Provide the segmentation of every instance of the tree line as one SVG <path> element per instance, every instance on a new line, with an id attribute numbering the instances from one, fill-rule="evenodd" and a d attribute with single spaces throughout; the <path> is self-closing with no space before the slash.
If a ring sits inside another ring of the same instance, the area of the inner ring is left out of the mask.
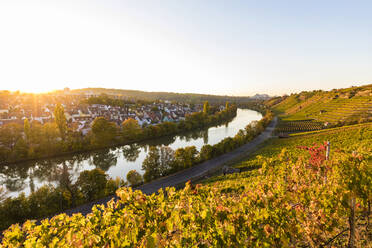
<path id="1" fill-rule="evenodd" d="M 101 168 L 81 172 L 77 180 L 73 182 L 71 176 L 68 171 L 69 169 L 67 162 L 63 162 L 56 179 L 58 186 L 50 185 L 45 185 L 36 190 L 26 197 L 23 193 L 16 197 L 12 198 L 0 199 L 0 218 L 2 221 L 0 225 L 0 230 L 6 228 L 11 224 L 25 221 L 27 219 L 37 219 L 57 213 L 65 210 L 103 197 L 109 195 L 113 195 L 118 188 L 122 186 L 126 186 L 128 181 L 132 187 L 140 185 L 141 183 L 150 181 L 193 166 L 197 164 L 233 150 L 242 145 L 248 142 L 261 133 L 270 122 L 272 118 L 271 112 L 269 112 L 259 121 L 254 121 L 238 132 L 233 138 L 229 137 L 214 145 L 204 145 L 199 152 L 194 145 L 178 149 L 174 151 L 169 146 L 162 146 L 160 147 L 150 146 L 148 154 L 143 163 L 142 168 L 145 172 L 142 177 L 136 170 L 129 171 L 126 182 L 119 178 L 113 179 L 109 178 Z"/>
<path id="2" fill-rule="evenodd" d="M 230 96 L 210 95 L 206 94 L 186 93 L 159 92 L 149 92 L 133 90 L 110 89 L 100 88 L 86 88 L 82 89 L 71 90 L 72 92 L 80 94 L 90 93 L 94 93 L 96 95 L 102 95 L 102 94 L 118 96 L 119 98 L 131 100 L 141 100 L 153 102 L 161 99 L 164 100 L 180 102 L 189 103 L 193 103 L 198 104 L 207 101 L 214 104 L 222 104 L 227 101 L 238 103 L 246 102 L 255 100 L 250 97 L 246 96 Z"/>
<path id="3" fill-rule="evenodd" d="M 0 164 L 60 155 L 69 153 L 86 151 L 119 145 L 127 144 L 140 141 L 172 135 L 223 123 L 235 117 L 237 108 L 236 105 L 226 103 L 227 108 L 220 111 L 214 106 L 210 106 L 208 102 L 205 102 L 203 111 L 186 115 L 185 119 L 178 122 L 163 122 L 159 124 L 141 127 L 136 120 L 130 118 L 126 120 L 119 126 L 115 122 L 111 122 L 103 117 L 98 117 L 91 123 L 91 131 L 85 136 L 80 132 L 75 130 L 68 125 L 62 105 L 58 104 L 54 111 L 54 121 L 43 124 L 36 121 L 30 123 L 28 119 L 24 119 L 24 126 L 16 123 L 7 124 L 0 127 Z"/>
<path id="4" fill-rule="evenodd" d="M 140 173 L 131 172 L 134 176 L 135 174 L 138 181 L 134 180 L 130 183 L 136 185 L 141 183 L 142 181 L 147 182 L 176 172 L 193 166 L 197 164 L 211 159 L 231 151 L 249 142 L 261 133 L 271 121 L 274 115 L 268 110 L 264 117 L 259 121 L 252 122 L 242 129 L 233 137 L 228 137 L 213 145 L 206 144 L 198 151 L 195 146 L 189 146 L 174 150 L 167 146 L 155 147 L 157 146 L 151 146 L 147 155 L 142 165 L 142 168 L 145 172 L 142 179 L 139 174 Z"/>
<path id="5" fill-rule="evenodd" d="M 23 193 L 16 197 L 0 198 L 0 231 L 15 223 L 21 223 L 28 219 L 38 219 L 58 213 L 70 208 L 101 198 L 108 195 L 113 195 L 118 188 L 127 184 L 120 178 L 112 179 L 102 170 L 98 168 L 91 170 L 82 171 L 74 184 L 68 172 L 67 164 L 64 164 L 60 171 L 60 175 L 58 179 L 58 186 L 48 184 L 41 187 L 27 196 Z M 0 193 L 3 188 L 0 186 Z"/>

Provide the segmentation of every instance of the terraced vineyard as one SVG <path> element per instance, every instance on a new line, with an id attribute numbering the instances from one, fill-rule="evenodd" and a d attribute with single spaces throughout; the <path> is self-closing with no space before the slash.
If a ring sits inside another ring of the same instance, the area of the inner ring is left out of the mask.
<path id="1" fill-rule="evenodd" d="M 100 205 L 95 207 L 92 213 L 85 217 L 80 214 L 70 217 L 63 214 L 44 221 L 39 225 L 32 221 L 26 222 L 23 226 L 15 225 L 7 230 L 0 246 L 7 247 L 41 247 L 45 246 L 62 247 L 234 247 L 346 247 L 351 241 L 355 247 L 366 247 L 372 242 L 369 224 L 372 181 L 371 174 L 372 150 L 371 146 L 372 132 L 371 124 L 364 124 L 295 136 L 288 139 L 273 139 L 250 159 L 235 166 L 243 168 L 262 167 L 259 169 L 210 179 L 202 185 L 187 184 L 184 189 L 177 191 L 173 188 L 159 191 L 159 194 L 145 195 L 139 191 L 133 192 L 129 187 L 117 190 L 118 201 L 112 201 L 105 206 Z M 324 146 L 302 147 L 315 143 L 321 143 L 326 140 L 330 140 L 332 145 L 330 160 L 325 161 Z M 349 224 L 350 219 L 356 224 Z"/>
<path id="2" fill-rule="evenodd" d="M 371 153 L 368 157 L 371 159 L 372 153 L 372 123 L 364 123 L 355 125 L 326 129 L 314 131 L 291 134 L 288 139 L 272 139 L 266 142 L 264 147 L 252 154 L 251 158 L 243 162 L 236 164 L 235 167 L 248 169 L 251 167 L 257 167 L 258 165 L 262 165 L 261 158 L 264 157 L 278 157 L 284 148 L 288 152 L 297 157 L 300 157 L 306 155 L 306 151 L 296 148 L 299 146 L 311 146 L 314 144 L 321 144 L 325 141 L 330 141 L 331 147 L 331 151 L 343 151 L 350 153 L 354 151 L 359 152 L 363 150 Z M 369 169 L 372 170 L 372 165 L 371 163 Z M 332 158 L 332 152 L 331 153 Z"/>
<path id="3" fill-rule="evenodd" d="M 304 92 L 297 94 L 293 94 L 285 98 L 274 99 L 267 101 L 267 105 L 271 107 L 280 117 L 281 121 L 276 133 L 287 132 L 309 131 L 339 125 L 360 123 L 372 121 L 372 85 L 368 85 L 361 87 L 356 87 L 331 91 L 327 92 L 322 91 Z M 315 124 L 310 124 L 311 121 Z M 278 104 L 272 105 L 274 103 Z"/>
<path id="4" fill-rule="evenodd" d="M 362 118 L 367 118 L 372 116 L 372 97 L 363 97 L 365 98 L 358 97 L 360 98 L 344 99 L 333 99 L 328 102 L 319 102 L 312 105 L 306 108 L 304 108 L 293 114 L 284 117 L 283 120 L 292 120 L 304 118 L 309 119 L 313 119 L 317 121 L 333 123 L 337 123 L 339 121 L 358 121 Z"/>
<path id="5" fill-rule="evenodd" d="M 321 130 L 324 126 L 325 125 L 321 122 L 317 122 L 311 121 L 304 120 L 306 121 L 291 121 L 285 122 L 281 121 L 278 125 L 275 131 L 277 132 L 275 133 L 282 133 L 297 132 L 306 131 Z"/>

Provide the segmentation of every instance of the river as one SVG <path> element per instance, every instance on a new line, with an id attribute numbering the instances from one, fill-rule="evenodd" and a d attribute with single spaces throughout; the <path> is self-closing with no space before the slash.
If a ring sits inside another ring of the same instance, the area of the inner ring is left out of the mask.
<path id="1" fill-rule="evenodd" d="M 5 186 L 8 196 L 16 197 L 22 192 L 27 195 L 43 185 L 48 184 L 56 185 L 64 179 L 68 178 L 73 181 L 77 179 L 81 171 L 100 168 L 112 178 L 120 177 L 125 180 L 128 172 L 134 169 L 143 174 L 142 163 L 147 154 L 149 147 L 154 145 L 159 146 L 165 145 L 171 147 L 174 151 L 178 148 L 189 146 L 194 146 L 199 150 L 205 144 L 213 145 L 227 137 L 232 137 L 241 129 L 251 122 L 262 118 L 262 115 L 256 111 L 244 109 L 238 109 L 236 117 L 229 122 L 223 125 L 172 137 L 167 137 L 145 142 L 128 145 L 86 153 L 66 156 L 50 159 L 41 159 L 36 161 L 0 166 L 0 185 Z"/>

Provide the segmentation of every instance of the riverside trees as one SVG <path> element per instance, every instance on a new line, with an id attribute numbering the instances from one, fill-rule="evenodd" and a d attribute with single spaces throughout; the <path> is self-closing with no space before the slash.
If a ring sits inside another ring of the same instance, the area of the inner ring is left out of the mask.
<path id="1" fill-rule="evenodd" d="M 67 129 L 67 121 L 65 115 L 64 109 L 62 105 L 61 104 L 57 104 L 56 109 L 55 107 L 54 113 L 55 123 L 57 124 L 62 140 L 65 140 Z"/>
<path id="2" fill-rule="evenodd" d="M 372 181 L 370 171 L 371 151 L 370 142 L 372 133 L 370 125 L 332 130 L 331 132 L 317 132 L 283 140 L 276 139 L 260 150 L 248 160 L 238 164 L 243 166 L 259 164 L 262 168 L 229 175 L 210 178 L 201 185 L 186 184 L 185 188 L 177 191 L 173 188 L 167 188 L 150 195 L 125 187 L 117 191 L 118 200 L 109 202 L 106 206 L 98 205 L 92 209 L 92 214 L 70 216 L 62 214 L 39 224 L 29 221 L 22 225 L 14 225 L 5 232 L 1 243 L 4 247 L 47 246 L 52 243 L 58 246 L 80 247 L 131 246 L 165 247 L 170 246 L 243 247 L 347 247 L 350 242 L 356 247 L 368 247 L 371 242 L 369 221 L 370 217 L 370 190 Z M 330 160 L 324 160 L 324 156 L 311 156 L 308 152 L 314 142 L 321 142 L 329 139 L 335 147 Z M 351 198 L 355 198 L 354 229 L 350 223 L 352 203 Z M 296 148 L 299 144 L 307 147 L 306 151 Z M 354 231 L 355 236 L 350 234 L 349 229 Z M 21 198 L 17 203 L 22 204 Z"/>
<path id="3" fill-rule="evenodd" d="M 171 122 L 165 122 L 155 125 L 149 125 L 145 127 L 141 127 L 136 120 L 130 118 L 124 121 L 120 127 L 116 124 L 102 117 L 98 117 L 91 123 L 91 130 L 85 137 L 79 132 L 68 126 L 63 107 L 58 103 L 54 111 L 54 122 L 49 122 L 42 124 L 37 121 L 30 122 L 25 118 L 23 126 L 16 123 L 0 126 L 0 163 L 6 163 L 29 159 L 39 158 L 58 155 L 66 153 L 77 152 L 117 145 L 127 144 L 138 141 L 172 135 L 205 127 L 220 124 L 229 120 L 235 116 L 237 109 L 235 105 L 228 105 L 229 107 L 221 111 L 215 111 L 209 114 L 211 107 L 207 104 L 206 109 L 207 113 L 197 112 L 187 115 L 185 119 L 177 123 Z"/>
<path id="4" fill-rule="evenodd" d="M 107 179 L 107 177 L 101 169 L 107 170 L 112 160 L 110 152 L 104 152 L 102 156 L 94 156 L 92 162 L 98 168 L 94 170 L 82 172 L 76 182 L 74 182 L 68 172 L 70 163 L 62 163 L 62 167 L 55 171 L 55 175 L 58 186 L 48 185 L 34 191 L 27 198 L 22 194 L 18 197 L 5 199 L 4 204 L 0 204 L 0 217 L 3 221 L 0 226 L 0 228 L 5 228 L 11 224 L 17 222 L 21 222 L 28 218 L 38 218 L 73 207 L 77 205 L 109 194 L 113 194 L 117 188 L 125 184 L 119 179 Z M 230 139 L 229 142 L 224 142 L 214 146 L 206 145 L 199 153 L 194 146 L 184 148 L 174 151 L 170 148 L 164 146 L 159 148 L 151 147 L 148 157 L 146 158 L 143 166 L 145 171 L 144 180 L 149 181 L 192 166 L 208 158 L 211 158 L 228 151 L 236 146 L 224 146 L 231 143 Z M 137 157 L 138 148 L 135 144 L 125 146 L 125 151 L 129 157 Z M 127 179 L 132 185 L 136 185 L 142 181 L 139 173 L 131 172 Z M 264 127 L 270 120 L 267 114 L 260 122 Z M 257 133 L 253 129 L 252 133 Z M 45 198 L 41 196 L 45 193 Z"/>
<path id="5" fill-rule="evenodd" d="M 250 141 L 262 132 L 267 125 L 269 124 L 273 117 L 272 113 L 269 110 L 264 117 L 260 121 L 252 123 L 246 126 L 244 130 L 240 130 L 234 137 L 228 137 L 222 140 L 218 143 L 212 146 L 212 145 L 207 144 L 202 147 L 200 151 L 197 150 L 195 146 L 190 146 L 178 149 L 174 151 L 169 147 L 151 147 L 142 165 L 142 169 L 145 171 L 144 176 L 145 183 L 158 178 L 193 166 L 199 163 L 213 158 L 219 155 L 229 152 Z"/>
<path id="6" fill-rule="evenodd" d="M 0 187 L 0 231 L 10 226 L 11 224 L 24 222 L 27 219 L 37 219 L 51 215 L 76 206 L 92 200 L 100 198 L 106 195 L 112 195 L 119 187 L 126 186 L 125 182 L 119 178 L 113 179 L 109 178 L 102 170 L 98 168 L 90 171 L 83 171 L 75 182 L 72 181 L 71 177 L 68 173 L 68 165 L 64 163 L 62 168 L 58 170 L 56 176 L 57 186 L 50 185 L 45 185 L 35 190 L 27 198 L 23 192 L 18 197 L 7 197 L 4 187 Z"/>

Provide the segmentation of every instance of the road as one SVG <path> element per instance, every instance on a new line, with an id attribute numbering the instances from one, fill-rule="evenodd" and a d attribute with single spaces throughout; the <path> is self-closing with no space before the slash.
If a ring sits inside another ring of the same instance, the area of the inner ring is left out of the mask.
<path id="1" fill-rule="evenodd" d="M 176 186 L 186 182 L 194 179 L 199 178 L 204 175 L 209 171 L 223 166 L 223 165 L 249 153 L 253 152 L 256 148 L 270 137 L 277 123 L 277 118 L 276 116 L 269 125 L 260 135 L 255 138 L 250 142 L 230 152 L 187 169 L 181 171 L 171 175 L 153 181 L 140 186 L 136 188 L 140 190 L 146 194 L 151 194 L 158 191 L 161 188 Z M 73 209 L 66 210 L 65 213 L 70 215 L 74 213 L 78 213 L 87 214 L 91 212 L 93 205 L 100 204 L 104 204 L 116 196 L 109 196 L 77 207 Z"/>

